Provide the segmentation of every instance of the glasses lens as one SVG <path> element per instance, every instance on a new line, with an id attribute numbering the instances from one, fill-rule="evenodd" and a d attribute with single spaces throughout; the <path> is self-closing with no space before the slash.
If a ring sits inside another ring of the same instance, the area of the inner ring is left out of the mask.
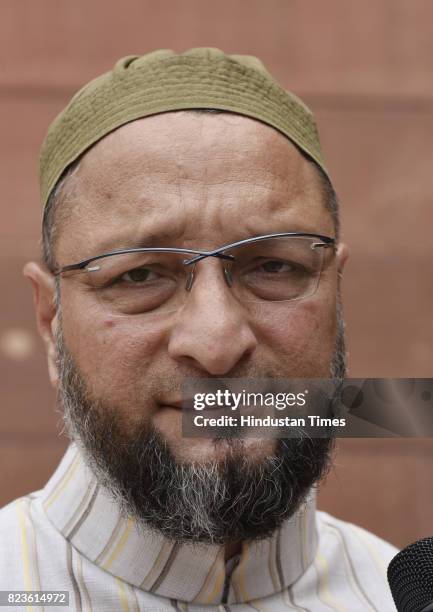
<path id="1" fill-rule="evenodd" d="M 185 261 L 195 256 L 185 253 L 149 251 L 133 253 L 118 253 L 93 260 L 82 272 L 84 281 L 92 290 L 98 304 L 112 316 L 123 316 L 144 315 L 148 318 L 176 311 L 185 304 L 195 265 L 185 266 Z M 221 261 L 226 273 L 226 279 L 239 302 L 282 302 L 302 299 L 313 295 L 317 288 L 324 261 L 324 246 L 314 238 L 298 237 L 279 237 L 262 239 L 225 250 L 224 254 L 234 258 Z"/>
<path id="2" fill-rule="evenodd" d="M 93 260 L 86 269 L 87 277 L 101 306 L 114 316 L 126 316 L 142 314 L 153 315 L 177 310 L 185 298 L 185 288 L 186 276 L 190 270 L 183 265 L 186 255 L 175 253 L 142 252 L 138 253 L 117 254 Z"/>
<path id="3" fill-rule="evenodd" d="M 235 257 L 231 271 L 233 279 L 233 289 L 238 295 L 240 301 L 286 301 L 302 299 L 312 295 L 317 288 L 323 263 L 323 247 L 317 247 L 318 241 L 314 239 L 302 237 L 280 237 L 282 238 L 263 239 L 247 245 L 236 247 L 224 252 Z"/>

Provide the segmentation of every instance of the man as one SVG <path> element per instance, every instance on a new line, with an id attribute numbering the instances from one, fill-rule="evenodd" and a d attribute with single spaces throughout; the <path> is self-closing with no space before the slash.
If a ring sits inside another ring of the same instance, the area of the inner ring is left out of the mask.
<path id="1" fill-rule="evenodd" d="M 338 214 L 335 196 L 326 171 L 312 114 L 298 98 L 280 88 L 256 58 L 226 55 L 215 49 L 194 49 L 179 55 L 166 51 L 120 60 L 113 70 L 84 87 L 51 126 L 41 154 L 41 189 L 44 208 L 44 265 L 28 263 L 24 273 L 33 286 L 38 327 L 47 349 L 49 376 L 63 410 L 71 446 L 46 488 L 6 506 L 1 513 L 0 590 L 68 591 L 73 610 L 351 610 L 394 610 L 384 571 L 395 549 L 367 532 L 315 511 L 314 486 L 328 469 L 333 445 L 330 439 L 213 439 L 181 437 L 181 383 L 187 378 L 305 378 L 343 376 L 345 360 L 339 284 L 348 249 L 338 241 Z"/>

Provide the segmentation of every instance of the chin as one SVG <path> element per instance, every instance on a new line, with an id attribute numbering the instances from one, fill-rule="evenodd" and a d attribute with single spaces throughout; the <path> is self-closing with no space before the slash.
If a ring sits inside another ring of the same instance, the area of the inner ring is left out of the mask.
<path id="1" fill-rule="evenodd" d="M 277 440 L 266 438 L 219 438 L 215 439 L 195 438 L 183 438 L 179 441 L 166 441 L 176 460 L 181 463 L 206 463 L 223 462 L 230 457 L 236 458 L 237 457 L 247 458 L 251 464 L 259 462 L 275 453 L 277 446 Z"/>
<path id="2" fill-rule="evenodd" d="M 251 464 L 255 463 L 274 454 L 277 447 L 277 440 L 269 438 L 254 438 L 250 437 L 238 438 L 190 438 L 182 436 L 182 420 L 181 411 L 170 407 L 163 407 L 152 417 L 152 424 L 166 443 L 176 460 L 181 463 L 202 463 L 222 462 L 229 457 L 243 457 L 247 456 Z"/>

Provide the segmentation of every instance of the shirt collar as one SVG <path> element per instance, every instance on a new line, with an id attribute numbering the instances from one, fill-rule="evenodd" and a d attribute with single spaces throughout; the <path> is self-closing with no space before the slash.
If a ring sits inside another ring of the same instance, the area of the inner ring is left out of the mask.
<path id="1" fill-rule="evenodd" d="M 292 584 L 302 575 L 313 560 L 317 547 L 317 535 L 315 525 L 315 497 L 313 493 L 294 516 L 288 520 L 269 538 L 252 543 L 244 543 L 237 563 L 224 563 L 224 546 L 174 543 L 150 530 L 139 528 L 133 519 L 122 517 L 117 503 L 107 490 L 99 485 L 93 473 L 86 464 L 82 453 L 75 444 L 71 444 L 57 469 L 43 490 L 41 500 L 43 509 L 58 531 L 84 556 L 104 570 L 136 587 L 160 596 L 199 604 L 240 603 L 267 596 Z"/>

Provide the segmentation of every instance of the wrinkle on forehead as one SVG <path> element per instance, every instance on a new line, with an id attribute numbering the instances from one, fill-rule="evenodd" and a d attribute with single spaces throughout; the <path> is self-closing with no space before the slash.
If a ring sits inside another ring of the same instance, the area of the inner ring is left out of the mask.
<path id="1" fill-rule="evenodd" d="M 228 180 L 243 180 L 250 181 L 259 177 L 268 184 L 278 178 L 295 188 L 303 165 L 308 169 L 309 164 L 289 140 L 272 128 L 247 117 L 233 116 L 228 119 L 223 115 L 208 116 L 181 112 L 168 113 L 134 121 L 107 135 L 86 154 L 81 165 L 80 172 L 83 188 L 103 192 L 103 186 L 109 184 L 110 190 L 115 192 L 127 184 L 132 184 L 147 172 L 156 175 L 160 174 L 168 183 L 182 179 L 210 183 L 221 182 L 221 176 Z M 107 177 L 107 168 L 112 171 Z"/>
<path id="2" fill-rule="evenodd" d="M 289 140 L 272 128 L 250 118 L 234 115 L 197 115 L 185 112 L 175 112 L 141 119 L 121 127 L 105 137 L 86 153 L 75 176 L 74 190 L 69 196 L 71 234 L 80 227 L 80 236 L 75 246 L 78 250 L 91 239 L 102 240 L 112 234 L 134 234 L 152 230 L 152 226 L 169 225 L 174 237 L 194 240 L 198 233 L 223 232 L 225 227 L 248 231 L 266 218 L 278 225 L 284 222 L 284 218 L 301 214 L 305 217 L 325 214 L 321 201 L 319 181 L 313 167 Z"/>

